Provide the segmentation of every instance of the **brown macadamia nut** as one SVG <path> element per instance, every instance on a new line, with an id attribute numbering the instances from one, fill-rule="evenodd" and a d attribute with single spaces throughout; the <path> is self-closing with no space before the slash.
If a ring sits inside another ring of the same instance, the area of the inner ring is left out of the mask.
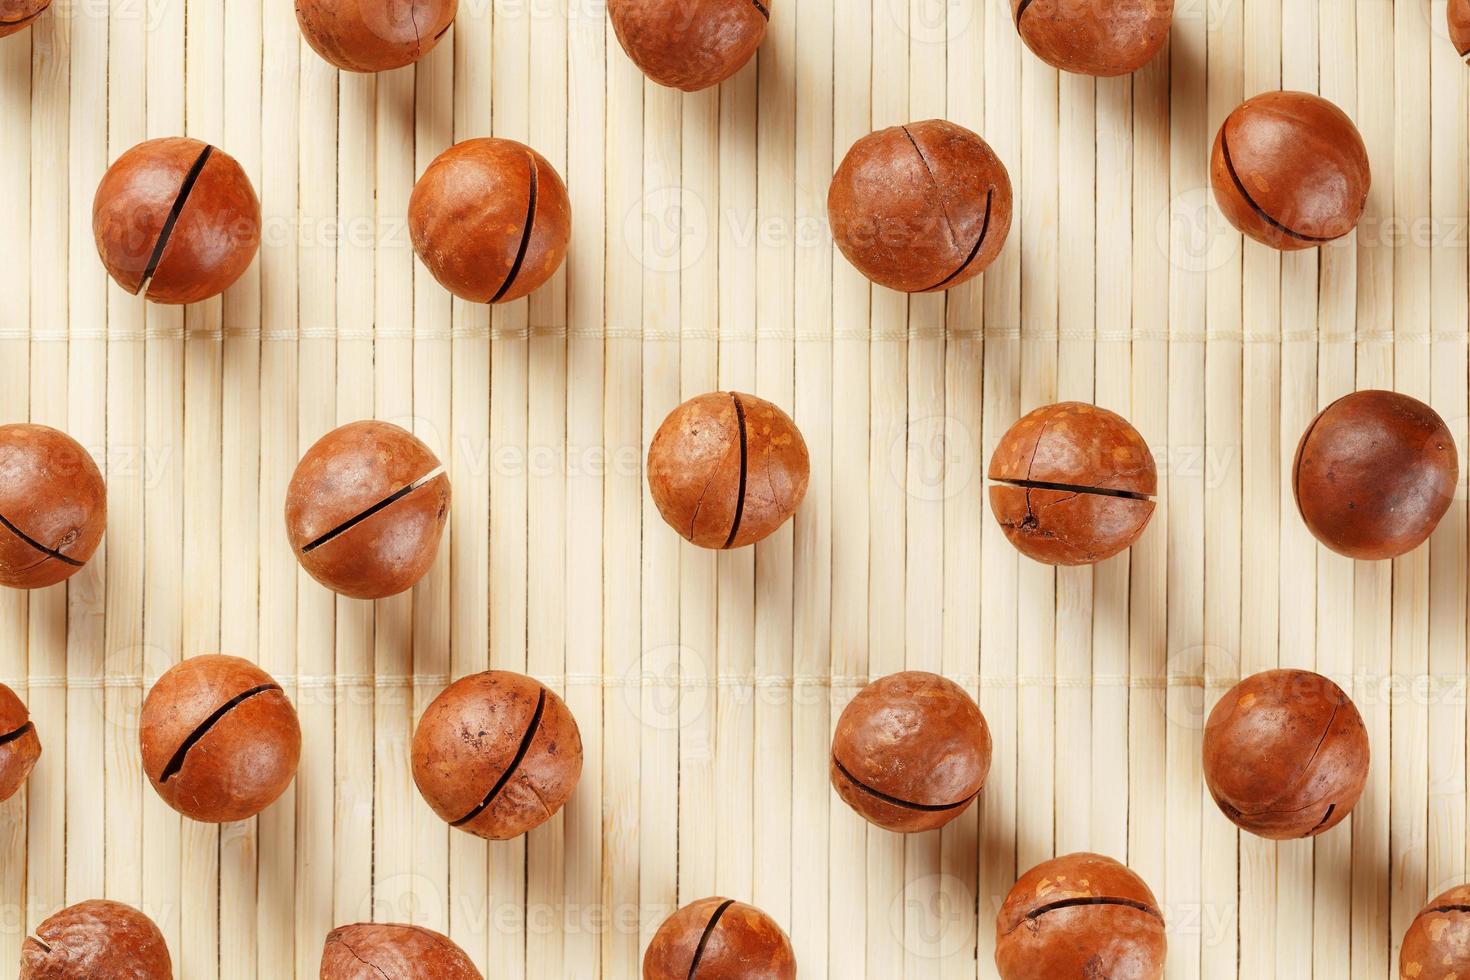
<path id="1" fill-rule="evenodd" d="M 1447 18 L 1450 39 L 1455 49 L 1462 58 L 1470 57 L 1470 0 L 1450 0 L 1447 4 Z"/>
<path id="2" fill-rule="evenodd" d="M 1462 885 L 1446 891 L 1430 901 L 1410 925 L 1403 940 L 1399 961 L 1400 980 L 1466 980 L 1470 975 L 1470 886 Z"/>
<path id="3" fill-rule="evenodd" d="M 486 839 L 505 840 L 520 836 L 553 817 L 571 797 L 582 771 L 583 751 L 578 725 L 561 697 L 534 679 L 520 674 L 495 670 L 467 676 L 446 688 L 425 711 L 414 734 L 412 749 L 413 774 L 418 790 L 434 811 L 450 825 Z"/>
<path id="4" fill-rule="evenodd" d="M 110 901 L 93 900 L 66 908 L 43 922 L 22 946 L 19 980 L 173 980 L 172 963 L 163 934 L 148 917 L 129 906 Z"/>
<path id="5" fill-rule="evenodd" d="M 391 70 L 415 63 L 434 49 L 453 23 L 457 12 L 458 0 L 296 0 L 296 15 L 302 34 L 320 56 L 339 69 L 367 73 Z"/>
<path id="6" fill-rule="evenodd" d="M 1433 408 L 1411 397 L 1390 391 L 1370 390 L 1351 393 L 1332 403 L 1317 416 L 1300 439 L 1293 467 L 1293 490 L 1299 513 L 1313 535 L 1333 551 L 1357 559 L 1391 559 L 1413 550 L 1428 538 L 1451 505 L 1458 485 L 1458 453 L 1449 429 Z"/>
<path id="7" fill-rule="evenodd" d="M 10 687 L 0 683 L 0 801 L 8 800 L 17 793 L 27 780 L 42 752 L 41 743 L 26 706 Z"/>
<path id="8" fill-rule="evenodd" d="M 1267 671 L 1247 677 L 1225 694 L 1210 712 L 1203 739 L 1203 770 L 1209 790 L 1222 811 L 1234 824 L 1258 836 L 1278 840 L 1311 837 L 1325 832 L 1344 820 L 1363 793 L 1369 771 L 1370 751 L 1366 728 L 1352 700 L 1330 679 L 1308 671 L 1285 669 Z"/>
<path id="9" fill-rule="evenodd" d="M 93 229 L 99 254 L 110 275 L 123 289 L 161 304 L 193 304 L 220 294 L 237 281 L 252 262 L 260 246 L 261 208 L 249 179 L 237 161 L 220 149 L 191 138 L 166 138 L 143 142 L 124 153 L 105 173 L 93 202 Z"/>
<path id="10" fill-rule="evenodd" d="M 867 685 L 841 713 L 834 735 L 829 767 L 831 782 L 841 797 L 867 821 L 896 833 L 917 833 L 942 827 L 967 810 L 983 790 L 992 759 L 992 741 L 985 718 L 972 698 L 954 682 L 929 672 L 911 671 L 886 676 Z"/>
<path id="11" fill-rule="evenodd" d="M 509 139 L 481 138 L 457 143 L 437 157 L 414 186 L 409 205 L 409 227 L 415 252 L 437 281 L 456 296 L 474 303 L 506 303 L 525 297 L 549 280 L 563 263 L 571 233 L 571 205 L 563 179 L 546 159 L 530 147 Z"/>
<path id="12" fill-rule="evenodd" d="M 391 924 L 358 924 L 337 928 L 327 936 L 320 971 L 320 980 L 461 980 L 483 980 L 483 976 L 462 949 L 444 935 L 421 927 Z"/>
<path id="13" fill-rule="evenodd" d="M 297 467 L 288 488 L 285 512 L 289 538 L 300 564 L 317 581 L 339 594 L 360 599 L 379 599 L 411 589 L 433 566 L 448 516 L 451 492 L 449 481 L 440 462 L 424 443 L 399 426 L 373 420 L 347 424 L 327 434 L 310 448 Z"/>
<path id="14" fill-rule="evenodd" d="M 1215 139 L 1211 164 L 1211 182 L 1218 207 L 1234 227 L 1254 240 L 1282 251 L 1316 247 L 1352 232 L 1365 208 L 1371 181 L 1366 147 L 1358 131 L 1346 114 L 1328 100 L 1303 92 L 1279 91 L 1264 93 L 1244 102 L 1228 116 Z"/>
<path id="15" fill-rule="evenodd" d="M 714 897 L 697 901 L 675 912 L 661 925 L 650 944 L 643 962 L 643 980 L 793 980 L 797 975 L 795 956 L 788 937 L 778 924 L 760 909 L 724 898 Z"/>
<path id="16" fill-rule="evenodd" d="M 793 420 L 775 404 L 744 392 L 714 392 L 685 401 L 666 417 L 651 441 L 647 463 L 650 492 L 663 519 L 686 539 L 703 548 L 724 549 L 744 547 L 770 536 L 796 512 L 808 488 L 810 463 L 807 447 Z"/>
<path id="17" fill-rule="evenodd" d="M 1133 73 L 1153 59 L 1167 40 L 1174 14 L 1174 0 L 1011 0 L 1012 12 L 1021 37 L 1033 53 L 1052 66 L 1070 72 L 1103 77 Z"/>
<path id="18" fill-rule="evenodd" d="M 991 509 L 1007 537 L 1020 552 L 1039 562 L 1056 565 L 1083 565 L 1105 560 L 1132 546 L 1145 530 L 1156 506 L 1157 472 L 1152 452 L 1140 434 L 1121 416 L 1102 408 L 1077 401 L 1040 407 L 1018 420 L 1003 436 L 991 458 L 989 468 Z"/>
<path id="19" fill-rule="evenodd" d="M 28 424 L 0 425 L 0 586 L 30 590 L 53 585 L 71 577 L 94 555 L 106 528 L 106 488 L 101 474 L 91 455 L 67 434 L 45 426 Z"/>
<path id="20" fill-rule="evenodd" d="M 143 767 L 154 789 L 169 806 L 189 818 L 206 823 L 224 823 L 247 819 L 261 812 L 282 795 L 296 775 L 301 751 L 301 731 L 294 707 L 270 674 L 242 658 L 220 655 L 203 655 L 184 660 L 163 674 L 146 697 L 141 713 L 140 738 Z"/>
<path id="21" fill-rule="evenodd" d="M 1158 980 L 1164 973 L 1167 946 L 1163 916 L 1151 890 L 1133 871 L 1109 857 L 1079 852 L 1047 861 L 1025 873 L 1011 890 L 997 916 L 995 961 L 1001 980 Z"/>
<path id="22" fill-rule="evenodd" d="M 866 278 L 891 289 L 909 293 L 947 290 L 975 278 L 994 261 L 1006 241 L 1012 218 L 1012 188 L 1006 168 L 984 140 L 971 131 L 944 120 L 930 120 L 882 130 L 858 140 L 841 163 L 829 189 L 828 208 L 831 230 L 843 254 Z"/>
<path id="23" fill-rule="evenodd" d="M 0 39 L 19 32 L 29 27 L 49 8 L 51 0 L 0 0 Z"/>
<path id="24" fill-rule="evenodd" d="M 732 77 L 751 59 L 767 34 L 771 0 L 608 0 L 608 9 L 617 37 L 628 55 L 649 78 L 662 85 L 690 92 L 706 89 Z"/>

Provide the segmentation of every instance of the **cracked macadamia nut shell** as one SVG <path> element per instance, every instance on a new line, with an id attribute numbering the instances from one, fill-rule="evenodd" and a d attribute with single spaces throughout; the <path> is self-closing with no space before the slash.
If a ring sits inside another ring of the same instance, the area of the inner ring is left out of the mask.
<path id="1" fill-rule="evenodd" d="M 413 776 L 421 794 L 435 812 L 453 826 L 486 839 L 505 840 L 517 837 L 549 820 L 570 798 L 580 777 L 584 759 L 578 724 L 560 696 L 534 679 L 514 672 L 494 670 L 464 677 L 444 690 L 426 709 L 415 730 L 412 746 Z"/>
<path id="2" fill-rule="evenodd" d="M 911 293 L 947 290 L 974 278 L 993 262 L 1004 245 L 1012 220 L 1012 188 L 1005 166 L 981 136 L 945 120 L 929 120 L 880 130 L 857 141 L 840 165 L 829 188 L 828 209 L 832 234 L 846 258 L 867 278 L 890 289 Z"/>
<path id="3" fill-rule="evenodd" d="M 1164 975 L 1167 944 L 1163 917 L 1152 891 L 1133 871 L 1109 857 L 1079 852 L 1045 862 L 1024 874 L 1008 894 L 997 917 L 995 961 L 1001 980 L 1086 980 L 1093 977 L 1109 980 L 1156 980 Z"/>
<path id="4" fill-rule="evenodd" d="M 0 425 L 0 586 L 30 590 L 53 585 L 71 577 L 94 555 L 106 528 L 106 489 L 101 473 L 91 455 L 71 437 L 55 429 L 33 424 Z"/>
<path id="5" fill-rule="evenodd" d="M 973 699 L 953 681 L 931 673 L 912 671 L 886 676 L 867 685 L 842 712 L 834 734 L 829 768 L 831 783 L 843 799 L 868 821 L 896 833 L 916 833 L 940 828 L 966 811 L 983 790 L 992 759 L 992 741 L 986 720 Z"/>
<path id="6" fill-rule="evenodd" d="M 1132 546 L 1143 533 L 1155 509 L 1157 471 L 1153 456 L 1143 437 L 1121 416 L 1096 406 L 1076 401 L 1040 407 L 1021 418 L 1005 433 L 989 461 L 990 507 L 1006 536 L 1017 549 L 1034 560 L 1052 565 L 1083 565 L 1105 560 Z"/>
<path id="7" fill-rule="evenodd" d="M 771 535 L 797 511 L 809 486 L 810 464 L 806 442 L 790 417 L 777 405 L 747 393 L 713 392 L 685 401 L 666 417 L 651 441 L 647 462 L 649 490 L 663 519 L 682 536 L 702 548 L 720 549 L 745 547 Z"/>
<path id="8" fill-rule="evenodd" d="M 1444 892 L 1429 902 L 1410 925 L 1403 940 L 1399 961 L 1400 980 L 1466 980 L 1470 975 L 1470 886 L 1461 885 Z"/>
<path id="9" fill-rule="evenodd" d="M 19 32 L 29 27 L 49 8 L 51 0 L 0 0 L 0 39 Z"/>
<path id="10" fill-rule="evenodd" d="M 724 898 L 714 897 L 697 901 L 677 911 L 662 923 L 650 944 L 643 961 L 643 980 L 793 980 L 797 975 L 795 955 L 787 935 L 776 922 L 758 908 Z"/>
<path id="11" fill-rule="evenodd" d="M 428 929 L 408 925 L 364 923 L 336 928 L 326 938 L 319 980 L 481 980 L 483 976 L 462 949 L 445 936 Z"/>
<path id="12" fill-rule="evenodd" d="M 1389 559 L 1409 552 L 1426 540 L 1447 511 L 1456 493 L 1459 473 L 1458 452 L 1448 427 L 1431 407 L 1411 397 L 1389 391 L 1369 390 L 1352 393 L 1332 403 L 1315 418 L 1299 442 L 1293 468 L 1293 489 L 1299 513 L 1313 535 L 1333 551 L 1357 559 Z"/>
<path id="13" fill-rule="evenodd" d="M 87 901 L 62 910 L 43 922 L 25 942 L 22 948 L 19 980 L 173 980 L 172 964 L 164 936 L 149 918 L 132 907 L 111 901 Z"/>
<path id="14" fill-rule="evenodd" d="M 258 253 L 261 233 L 260 204 L 246 174 L 236 160 L 218 148 L 190 138 L 164 138 L 138 144 L 118 158 L 106 172 L 93 199 L 93 230 L 99 254 L 110 276 L 125 290 L 159 304 L 193 304 L 220 294 L 240 278 Z"/>
<path id="15" fill-rule="evenodd" d="M 404 592 L 415 585 L 433 566 L 448 517 L 451 489 L 439 460 L 423 442 L 404 429 L 386 422 L 360 421 L 333 430 L 314 444 L 300 461 L 288 487 L 285 514 L 289 539 L 300 564 L 317 582 L 342 595 L 360 599 L 378 599 Z"/>
<path id="16" fill-rule="evenodd" d="M 1227 117 L 1215 139 L 1211 163 L 1211 182 L 1218 207 L 1234 227 L 1254 240 L 1280 250 L 1297 250 L 1315 247 L 1348 234 L 1356 225 L 1366 205 L 1371 182 L 1368 154 L 1359 132 L 1347 115 L 1331 102 L 1309 93 L 1289 91 L 1266 92 L 1244 102 Z"/>
<path id="17" fill-rule="evenodd" d="M 1136 71 L 1157 56 L 1168 37 L 1174 13 L 1174 0 L 1011 0 L 1012 13 L 1021 37 L 1034 54 L 1060 70 L 1102 77 L 1124 75 Z"/>
<path id="18" fill-rule="evenodd" d="M 440 285 L 462 299 L 476 303 L 504 303 L 522 298 L 549 281 L 564 261 L 571 231 L 571 208 L 566 186 L 553 166 L 536 151 L 518 141 L 481 137 L 456 144 L 435 158 L 415 185 L 409 201 L 409 227 L 415 252 Z"/>
<path id="19" fill-rule="evenodd" d="M 770 0 L 608 0 L 608 9 L 617 37 L 628 56 L 649 78 L 662 85 L 692 92 L 712 87 L 736 74 L 753 56 L 767 34 Z"/>
<path id="20" fill-rule="evenodd" d="M 452 24 L 457 13 L 458 0 L 296 0 L 295 11 L 302 34 L 317 53 L 335 67 L 352 72 L 375 72 L 391 70 L 417 62 L 434 49 Z"/>
<path id="21" fill-rule="evenodd" d="M 7 800 L 16 794 L 27 780 L 42 752 L 41 743 L 26 706 L 10 687 L 0 683 L 0 801 Z"/>
<path id="22" fill-rule="evenodd" d="M 1278 840 L 1308 837 L 1324 833 L 1345 819 L 1362 794 L 1369 773 L 1370 749 L 1366 728 L 1354 704 L 1338 686 L 1326 677 L 1304 670 L 1270 670 L 1245 678 L 1222 697 L 1208 716 L 1203 742 L 1203 767 L 1207 786 L 1223 813 L 1238 826 L 1261 837 Z"/>
<path id="23" fill-rule="evenodd" d="M 294 707 L 271 675 L 247 660 L 225 655 L 204 655 L 186 659 L 164 673 L 150 691 L 141 709 L 140 744 L 144 769 L 155 790 L 170 807 L 192 819 L 209 823 L 241 821 L 261 812 L 282 795 L 296 775 L 301 749 L 301 732 Z"/>

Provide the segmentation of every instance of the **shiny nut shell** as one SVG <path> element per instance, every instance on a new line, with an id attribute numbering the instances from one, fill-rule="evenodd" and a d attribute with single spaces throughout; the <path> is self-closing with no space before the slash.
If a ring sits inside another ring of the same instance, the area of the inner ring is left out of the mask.
<path id="1" fill-rule="evenodd" d="M 911 671 L 886 676 L 866 686 L 843 711 L 835 729 L 829 767 L 832 784 L 845 801 L 870 822 L 896 832 L 913 834 L 944 826 L 969 808 L 984 787 L 992 759 L 992 741 L 986 720 L 972 698 L 954 682 L 929 672 Z"/>
<path id="2" fill-rule="evenodd" d="M 1470 0 L 1450 0 L 1447 4 L 1447 19 L 1450 40 L 1458 54 L 1463 58 L 1470 57 Z"/>
<path id="3" fill-rule="evenodd" d="M 288 487 L 285 514 L 288 536 L 300 564 L 314 579 L 337 593 L 358 599 L 377 599 L 404 592 L 423 578 L 435 561 L 448 517 L 451 488 L 437 458 L 422 441 L 398 426 L 376 420 L 347 424 L 323 436 L 303 455 Z"/>
<path id="4" fill-rule="evenodd" d="M 1208 789 L 1224 814 L 1241 828 L 1264 838 L 1282 840 L 1320 835 L 1343 821 L 1361 796 L 1369 773 L 1370 749 L 1366 728 L 1352 700 L 1329 678 L 1303 670 L 1271 670 L 1247 677 L 1221 697 L 1208 717 L 1203 742 L 1203 768 Z"/>
<path id="5" fill-rule="evenodd" d="M 162 675 L 144 700 L 140 726 L 140 744 L 144 770 L 159 796 L 171 807 L 194 820 L 215 823 L 233 822 L 256 815 L 276 800 L 294 780 L 300 757 L 302 735 L 294 708 L 272 676 L 244 659 L 221 655 L 204 655 L 183 660 Z"/>
<path id="6" fill-rule="evenodd" d="M 1404 937 L 1399 958 L 1400 980 L 1463 980 L 1470 975 L 1470 886 L 1462 885 L 1445 891 L 1429 902 L 1413 921 Z"/>
<path id="7" fill-rule="evenodd" d="M 1020 419 L 1005 433 L 991 458 L 988 475 L 992 482 L 989 493 L 992 512 L 1009 540 L 1022 553 L 1035 560 L 1054 565 L 1081 565 L 1105 560 L 1132 546 L 1145 530 L 1156 506 L 1151 498 L 1157 491 L 1157 468 L 1145 439 L 1124 418 L 1103 408 L 1079 402 L 1065 402 L 1036 409 Z"/>
<path id="8" fill-rule="evenodd" d="M 106 489 L 100 471 L 89 453 L 67 434 L 45 426 L 29 424 L 0 425 L 0 585 L 31 590 L 52 585 L 71 577 L 93 556 L 106 528 Z"/>
<path id="9" fill-rule="evenodd" d="M 416 184 L 409 201 L 409 227 L 415 253 L 438 282 L 455 295 L 474 303 L 505 303 L 524 297 L 548 281 L 563 263 L 571 233 L 571 208 L 566 186 L 553 166 L 534 149 L 512 140 L 482 137 L 458 143 L 437 156 Z"/>
<path id="10" fill-rule="evenodd" d="M 789 939 L 777 923 L 757 907 L 714 896 L 693 903 L 677 911 L 661 925 L 650 944 L 643 961 L 643 980 L 793 980 L 797 975 L 795 957 Z"/>
<path id="11" fill-rule="evenodd" d="M 1082 980 L 1094 977 L 1110 980 L 1157 980 L 1163 976 L 1167 946 L 1163 917 L 1152 891 L 1135 873 L 1115 860 L 1096 854 L 1080 853 L 1059 857 L 1030 869 L 1013 887 L 997 915 L 995 960 L 1001 980 Z"/>
<path id="12" fill-rule="evenodd" d="M 751 58 L 767 34 L 770 0 L 608 0 L 608 11 L 617 36 L 626 53 L 648 77 L 662 85 L 692 92 L 709 88 L 735 75 Z"/>
<path id="13" fill-rule="evenodd" d="M 1389 559 L 1409 552 L 1425 541 L 1450 507 L 1457 489 L 1459 472 L 1458 452 L 1448 427 L 1431 407 L 1411 397 L 1387 391 L 1368 390 L 1346 395 L 1323 410 L 1303 434 L 1293 464 L 1293 489 L 1299 513 L 1314 536 L 1333 551 L 1358 559 Z"/>
<path id="14" fill-rule="evenodd" d="M 356 72 L 375 72 L 391 70 L 417 62 L 434 49 L 452 24 L 457 13 L 458 0 L 296 0 L 295 9 L 301 32 L 313 49 L 336 68 Z"/>
<path id="15" fill-rule="evenodd" d="M 1066 71 L 1102 77 L 1124 75 L 1138 70 L 1154 58 L 1167 40 L 1173 19 L 1174 0 L 1011 0 L 1012 15 L 1020 35 L 1032 52 L 1052 66 Z"/>
<path id="16" fill-rule="evenodd" d="M 41 743 L 26 706 L 10 687 L 0 684 L 0 802 L 15 795 L 27 780 L 42 752 Z"/>
<path id="17" fill-rule="evenodd" d="M 365 923 L 336 928 L 326 938 L 320 972 L 320 980 L 482 980 L 483 976 L 464 952 L 444 935 L 425 928 L 406 925 Z"/>
<path id="18" fill-rule="evenodd" d="M 24 30 L 29 27 L 49 8 L 51 0 L 0 0 L 0 38 L 6 37 Z"/>
<path id="19" fill-rule="evenodd" d="M 648 483 L 653 500 L 665 522 L 687 540 L 704 548 L 740 548 L 766 538 L 787 521 L 801 504 L 809 484 L 810 464 L 807 446 L 795 424 L 780 407 L 748 393 L 714 392 L 688 400 L 668 415 L 651 440 L 648 458 Z"/>
<path id="20" fill-rule="evenodd" d="M 909 293 L 947 290 L 976 277 L 992 263 L 1004 245 L 1012 219 L 1012 188 L 1006 168 L 981 136 L 945 120 L 929 120 L 877 131 L 861 139 L 850 149 L 833 178 L 828 195 L 829 221 L 835 240 L 848 260 L 870 280 L 892 289 Z"/>
<path id="21" fill-rule="evenodd" d="M 559 696 L 532 678 L 508 671 L 489 671 L 465 677 L 446 688 L 424 711 L 411 743 L 414 781 L 430 807 L 452 826 L 487 839 L 502 840 L 518 837 L 550 819 L 571 796 L 581 775 L 583 756 L 580 734 L 574 717 Z"/>
<path id="22" fill-rule="evenodd" d="M 190 138 L 164 138 L 141 143 L 121 155 L 105 173 L 93 201 L 93 230 L 99 254 L 110 275 L 123 289 L 135 294 L 142 290 L 150 302 L 188 305 L 220 294 L 242 276 L 260 248 L 260 205 L 244 169 L 224 151 Z"/>
<path id="23" fill-rule="evenodd" d="M 110 901 L 87 901 L 62 910 L 42 923 L 22 946 L 19 980 L 172 980 L 173 973 L 171 960 L 163 934 L 149 918 L 130 906 Z"/>
<path id="24" fill-rule="evenodd" d="M 1227 117 L 1215 139 L 1211 163 L 1211 181 L 1216 200 L 1224 216 L 1240 231 L 1263 244 L 1282 250 L 1299 250 L 1318 246 L 1352 232 L 1364 210 L 1372 179 L 1366 147 L 1354 123 L 1335 104 L 1309 93 L 1284 91 L 1262 93 L 1239 106 Z"/>

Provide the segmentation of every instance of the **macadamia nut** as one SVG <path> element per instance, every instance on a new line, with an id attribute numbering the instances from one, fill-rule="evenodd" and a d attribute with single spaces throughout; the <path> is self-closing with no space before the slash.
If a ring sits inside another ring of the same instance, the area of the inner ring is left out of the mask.
<path id="1" fill-rule="evenodd" d="M 1262 837 L 1281 840 L 1321 835 L 1344 820 L 1361 796 L 1368 778 L 1370 751 L 1367 732 L 1359 712 L 1347 695 L 1330 679 L 1306 670 L 1269 670 L 1246 678 L 1222 696 L 1209 715 L 1203 739 L 1203 768 L 1207 786 L 1223 813 L 1240 828 Z"/>
<path id="2" fill-rule="evenodd" d="M 414 733 L 412 748 L 413 775 L 419 791 L 436 813 L 452 826 L 487 839 L 504 840 L 520 836 L 550 819 L 570 799 L 582 771 L 583 751 L 577 723 L 561 697 L 531 677 L 498 669 L 468 676 L 448 686 L 426 709 Z"/>

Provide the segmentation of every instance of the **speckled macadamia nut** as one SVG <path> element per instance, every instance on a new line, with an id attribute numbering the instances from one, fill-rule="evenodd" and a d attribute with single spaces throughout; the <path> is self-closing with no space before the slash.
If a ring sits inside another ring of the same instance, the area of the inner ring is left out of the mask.
<path id="1" fill-rule="evenodd" d="M 810 463 L 806 444 L 792 419 L 779 406 L 747 393 L 715 392 L 687 400 L 668 415 L 653 437 L 648 456 L 648 480 L 652 498 L 665 521 L 684 538 L 701 547 L 713 549 L 739 548 L 763 540 L 793 516 L 804 498 L 809 483 Z"/>
<path id="2" fill-rule="evenodd" d="M 0 684 L 0 801 L 8 800 L 18 792 L 30 775 L 42 752 L 41 743 L 26 706 L 10 687 Z"/>
<path id="3" fill-rule="evenodd" d="M 616 34 L 627 54 L 649 78 L 662 85 L 691 92 L 709 88 L 733 76 L 748 63 L 766 36 L 772 0 L 608 0 L 608 9 Z"/>
<path id="4" fill-rule="evenodd" d="M 1311 533 L 1332 551 L 1357 559 L 1389 559 L 1408 553 L 1427 539 L 1451 505 L 1458 486 L 1458 451 L 1448 428 L 1435 410 L 1414 398 L 1388 391 L 1371 390 L 1352 393 L 1332 403 L 1317 416 L 1300 440 L 1294 463 L 1293 488 L 1298 510 Z"/>
<path id="5" fill-rule="evenodd" d="M 437 281 L 456 296 L 473 303 L 506 303 L 525 297 L 548 281 L 563 263 L 571 233 L 571 208 L 566 186 L 553 166 L 534 149 L 509 139 L 481 138 L 459 142 L 438 156 L 415 185 L 409 203 L 409 225 L 414 251 Z"/>
<path id="6" fill-rule="evenodd" d="M 1040 407 L 1020 419 L 1005 433 L 991 458 L 988 475 L 993 484 L 988 491 L 992 511 L 1010 542 L 1021 552 L 1036 561 L 1056 565 L 1083 565 L 1105 560 L 1131 547 L 1141 537 L 1154 511 L 1158 477 L 1153 455 L 1141 435 L 1121 415 L 1078 401 Z"/>
<path id="7" fill-rule="evenodd" d="M 1234 227 L 1257 241 L 1282 251 L 1315 247 L 1348 234 L 1355 227 L 1365 207 L 1371 183 L 1368 153 L 1360 134 L 1347 115 L 1329 101 L 1305 92 L 1280 91 L 1264 93 L 1246 101 L 1228 116 L 1215 139 L 1211 164 L 1211 180 L 1215 198 L 1222 212 Z"/>
<path id="8" fill-rule="evenodd" d="M 88 901 L 65 909 L 43 922 L 22 946 L 19 980 L 173 980 L 172 964 L 164 936 L 149 918 L 131 907 L 111 901 Z"/>
<path id="9" fill-rule="evenodd" d="M 1399 961 L 1400 980 L 1466 980 L 1470 975 L 1470 886 L 1461 885 L 1444 892 L 1429 902 L 1411 924 L 1403 940 Z"/>
<path id="10" fill-rule="evenodd" d="M 205 655 L 183 660 L 161 676 L 143 703 L 140 732 L 143 767 L 153 787 L 169 806 L 191 819 L 209 823 L 234 822 L 257 815 L 282 795 L 296 775 L 301 749 L 301 732 L 294 707 L 274 679 L 254 664 L 233 656 Z"/>
<path id="11" fill-rule="evenodd" d="M 356 72 L 381 72 L 416 63 L 435 48 L 452 24 L 457 13 L 458 0 L 296 0 L 295 9 L 301 32 L 313 49 L 324 59 L 339 69 Z"/>
<path id="12" fill-rule="evenodd" d="M 17 33 L 29 27 L 49 8 L 51 0 L 0 0 L 0 38 Z"/>
<path id="13" fill-rule="evenodd" d="M 358 924 L 337 928 L 326 938 L 319 980 L 468 980 L 483 980 L 482 975 L 462 949 L 440 933 L 416 926 L 389 924 Z"/>
<path id="14" fill-rule="evenodd" d="M 486 839 L 505 840 L 520 836 L 552 818 L 572 796 L 582 771 L 583 753 L 578 725 L 562 699 L 535 679 L 509 671 L 490 671 L 464 677 L 444 690 L 425 711 L 415 731 L 412 747 L 413 776 L 420 792 L 434 811 L 450 825 Z"/>
<path id="15" fill-rule="evenodd" d="M 289 540 L 301 566 L 318 582 L 341 595 L 361 599 L 379 599 L 411 589 L 433 566 L 448 517 L 451 487 L 439 460 L 423 442 L 399 426 L 377 421 L 361 421 L 336 428 L 313 445 L 299 463 L 288 488 L 285 512 Z"/>
<path id="16" fill-rule="evenodd" d="M 863 817 L 878 826 L 903 834 L 939 829 L 967 810 L 983 790 L 992 759 L 992 741 L 985 718 L 972 698 L 954 682 L 931 673 L 912 671 L 886 676 L 866 686 L 842 712 L 834 734 L 829 770 L 832 784 L 842 798 Z"/>
<path id="17" fill-rule="evenodd" d="M 99 254 L 111 277 L 125 290 L 161 304 L 189 304 L 217 296 L 243 276 L 259 249 L 261 233 L 260 205 L 249 179 L 237 161 L 222 150 L 194 139 L 166 138 L 142 142 L 119 157 L 105 173 L 93 202 L 93 230 Z"/>
<path id="18" fill-rule="evenodd" d="M 795 957 L 790 941 L 780 926 L 760 909 L 724 898 L 714 897 L 694 902 L 673 914 L 660 926 L 647 951 L 643 963 L 643 980 L 793 980 L 797 975 Z"/>
<path id="19" fill-rule="evenodd" d="M 1012 218 L 1012 188 L 1006 168 L 981 136 L 945 120 L 929 120 L 877 131 L 857 141 L 839 167 L 829 188 L 828 208 L 831 231 L 844 256 L 867 278 L 890 289 L 911 293 L 947 290 L 975 278 L 997 257 L 1006 241 Z"/>
<path id="20" fill-rule="evenodd" d="M 1010 891 L 997 917 L 995 958 L 1000 980 L 1157 980 L 1164 975 L 1167 942 L 1163 917 L 1152 891 L 1133 871 L 1109 857 L 1079 852 L 1044 862 L 1026 873 Z"/>
<path id="21" fill-rule="evenodd" d="M 1343 821 L 1362 795 L 1369 772 L 1370 751 L 1367 731 L 1355 705 L 1339 687 L 1326 677 L 1304 670 L 1270 670 L 1246 678 L 1221 697 L 1208 718 L 1203 741 L 1203 768 L 1208 789 L 1224 814 L 1239 827 L 1261 837 L 1278 840 L 1311 837 L 1325 832 Z"/>
<path id="22" fill-rule="evenodd" d="M 1052 66 L 1070 72 L 1103 77 L 1130 74 L 1151 61 L 1162 48 L 1169 35 L 1174 11 L 1174 0 L 1011 0 L 1012 13 L 1019 33 L 1032 52 Z"/>
<path id="23" fill-rule="evenodd" d="M 67 580 L 88 562 L 98 548 L 106 527 L 106 490 L 102 475 L 91 455 L 67 434 L 45 426 L 26 424 L 0 425 L 0 585 L 21 589 L 42 588 Z"/>

